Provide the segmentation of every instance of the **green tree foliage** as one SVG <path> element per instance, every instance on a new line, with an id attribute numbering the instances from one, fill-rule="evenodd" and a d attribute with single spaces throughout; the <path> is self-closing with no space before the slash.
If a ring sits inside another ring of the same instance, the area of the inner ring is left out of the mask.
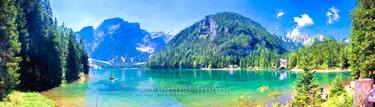
<path id="1" fill-rule="evenodd" d="M 255 68 L 253 67 L 268 68 L 274 68 L 278 66 L 279 66 L 279 59 L 282 58 L 283 55 L 279 54 L 276 52 L 266 48 L 259 48 L 255 50 L 248 55 L 240 58 L 240 67 L 245 68 L 250 68 L 248 67 Z"/>
<path id="2" fill-rule="evenodd" d="M 331 39 L 327 39 L 322 41 L 317 42 L 310 46 L 308 46 L 299 50 L 298 51 L 289 53 L 287 56 L 288 62 L 289 60 L 288 67 L 291 68 L 300 68 L 319 69 L 340 68 L 344 69 L 348 67 L 348 46 L 346 43 L 335 41 L 337 40 Z"/>
<path id="3" fill-rule="evenodd" d="M 28 66 L 27 67 L 31 70 L 20 71 L 21 77 L 21 86 L 26 89 L 37 90 L 44 90 L 53 87 L 57 86 L 61 83 L 63 66 L 62 62 L 62 51 L 61 47 L 59 43 L 61 39 L 58 35 L 57 30 L 57 24 L 52 18 L 52 12 L 49 6 L 49 1 L 45 0 L 26 0 L 21 2 L 20 7 L 22 7 L 26 21 L 25 25 L 27 29 L 29 42 L 28 41 L 29 48 L 26 56 L 29 58 Z"/>
<path id="4" fill-rule="evenodd" d="M 321 99 L 318 85 L 315 81 L 314 74 L 316 72 L 313 72 L 307 69 L 304 69 L 304 72 L 301 73 L 295 87 L 296 92 L 296 96 L 294 98 L 293 105 L 300 107 L 315 106 L 320 104 L 321 103 Z"/>
<path id="5" fill-rule="evenodd" d="M 374 78 L 375 68 L 375 14 L 374 10 L 375 6 L 375 1 L 373 0 L 359 0 L 355 9 L 351 14 L 352 18 L 352 25 L 350 43 L 350 64 L 353 71 L 352 74 L 355 79 L 360 78 L 365 78 L 370 77 Z"/>
<path id="6" fill-rule="evenodd" d="M 81 71 L 80 68 L 80 54 L 78 49 L 78 45 L 74 34 L 73 31 L 70 31 L 69 36 L 68 52 L 67 61 L 67 71 L 65 73 L 65 78 L 67 81 L 68 82 L 72 82 L 78 79 L 79 79 L 79 71 Z"/>
<path id="7" fill-rule="evenodd" d="M 16 21 L 17 14 L 17 10 L 15 4 L 15 0 L 1 0 L 0 3 L 0 100 L 10 93 L 11 90 L 15 87 L 18 82 L 18 78 L 19 74 L 17 72 L 18 68 L 19 70 L 18 64 L 20 60 L 21 59 L 15 55 L 20 51 L 20 44 L 18 41 L 18 35 Z"/>
<path id="8" fill-rule="evenodd" d="M 342 82 L 343 82 L 342 80 L 342 76 L 340 75 L 338 75 L 332 83 L 330 87 L 329 94 L 330 97 L 339 96 L 345 93 L 344 86 Z"/>
<path id="9" fill-rule="evenodd" d="M 19 33 L 19 41 L 21 44 L 21 49 L 17 56 L 20 56 L 22 59 L 20 63 L 19 64 L 20 69 L 19 72 L 23 71 L 24 72 L 32 72 L 29 54 L 30 50 L 30 46 L 29 48 L 30 43 L 29 34 L 27 30 L 26 21 L 26 19 L 23 7 L 22 7 L 25 2 L 23 1 L 25 0 L 16 0 L 17 11 L 18 11 L 16 23 L 17 23 L 17 29 Z"/>
<path id="10" fill-rule="evenodd" d="M 82 62 L 80 62 L 82 65 L 83 72 L 84 74 L 88 74 L 89 73 L 89 69 L 88 54 L 85 48 L 84 41 L 81 39 L 80 38 L 79 44 L 78 48 L 79 46 L 80 57 L 80 61 Z"/>
<path id="11" fill-rule="evenodd" d="M 353 107 L 353 95 L 352 95 L 349 93 L 345 93 L 339 96 L 331 97 L 325 102 L 320 105 L 323 107 Z"/>
<path id="12" fill-rule="evenodd" d="M 62 80 L 65 78 L 69 81 L 73 81 L 79 78 L 79 72 L 88 72 L 88 66 L 87 62 L 88 56 L 83 47 L 83 43 L 78 43 L 71 29 L 62 26 L 58 26 L 57 21 L 52 18 L 52 11 L 48 0 L 3 0 L 1 3 L 0 12 L 1 48 L 0 69 L 1 73 L 0 84 L 0 91 L 2 91 L 0 97 L 4 97 L 12 89 L 18 84 L 20 90 L 40 91 L 52 88 L 60 85 Z"/>
<path id="13" fill-rule="evenodd" d="M 334 106 L 347 107 L 352 107 L 353 97 L 352 92 L 348 92 L 344 89 L 343 80 L 342 82 L 342 77 L 343 76 L 340 75 L 336 76 L 335 80 L 331 83 L 328 98 L 328 100 L 321 105 L 324 107 L 330 107 Z"/>

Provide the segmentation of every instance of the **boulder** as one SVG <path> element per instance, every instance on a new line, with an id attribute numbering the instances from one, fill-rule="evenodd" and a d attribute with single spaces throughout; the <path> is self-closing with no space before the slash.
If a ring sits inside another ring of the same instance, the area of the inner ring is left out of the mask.
<path id="1" fill-rule="evenodd" d="M 373 87 L 373 79 L 365 78 L 367 79 L 359 79 L 355 81 L 355 85 L 354 90 L 355 90 L 354 97 L 354 105 L 357 107 L 372 107 L 372 103 L 368 101 L 368 96 L 369 98 L 370 91 Z"/>

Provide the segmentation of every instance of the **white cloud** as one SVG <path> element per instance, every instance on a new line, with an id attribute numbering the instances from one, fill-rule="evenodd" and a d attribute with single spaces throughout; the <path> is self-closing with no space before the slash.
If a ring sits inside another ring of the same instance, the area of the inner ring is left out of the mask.
<path id="1" fill-rule="evenodd" d="M 301 34 L 299 30 L 300 29 L 293 29 L 291 33 L 290 31 L 290 36 L 297 36 Z"/>
<path id="2" fill-rule="evenodd" d="M 302 33 L 299 28 L 294 28 L 292 31 L 287 33 L 287 37 L 288 37 L 293 40 L 296 41 L 301 41 L 309 37 L 308 36 L 306 33 Z"/>
<path id="3" fill-rule="evenodd" d="M 287 38 L 288 37 L 293 40 L 296 41 L 304 41 L 309 38 L 308 34 L 305 32 L 301 32 L 301 29 L 306 26 L 314 24 L 314 23 L 311 17 L 308 17 L 310 16 L 306 14 L 302 14 L 301 16 L 294 17 L 294 21 L 298 24 L 297 25 L 293 30 L 288 32 L 287 34 Z"/>
<path id="4" fill-rule="evenodd" d="M 282 11 L 278 11 L 277 14 L 278 15 L 275 17 L 279 18 L 281 17 L 286 13 Z"/>
<path id="5" fill-rule="evenodd" d="M 338 13 L 339 13 L 339 10 L 337 8 L 333 7 L 331 7 L 326 14 L 328 18 L 328 19 L 327 23 L 330 24 L 334 24 L 332 23 L 337 22 L 340 17 Z"/>
<path id="6" fill-rule="evenodd" d="M 310 17 L 306 14 L 302 14 L 300 17 L 296 16 L 298 17 L 294 17 L 294 21 L 297 23 L 297 27 L 300 28 L 305 26 L 314 24 L 313 20 L 310 18 L 312 17 Z"/>

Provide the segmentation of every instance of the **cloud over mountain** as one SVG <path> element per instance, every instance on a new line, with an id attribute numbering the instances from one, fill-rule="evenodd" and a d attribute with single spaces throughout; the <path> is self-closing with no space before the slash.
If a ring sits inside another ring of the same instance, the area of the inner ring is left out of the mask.
<path id="1" fill-rule="evenodd" d="M 306 26 L 314 24 L 314 22 L 312 18 L 307 14 L 303 14 L 299 17 L 300 16 L 294 17 L 294 22 L 296 22 L 297 26 L 291 31 L 287 33 L 287 37 L 288 37 L 293 40 L 296 41 L 302 41 L 300 42 L 307 40 L 308 38 L 308 34 L 303 32 L 301 32 L 301 28 L 302 28 Z"/>

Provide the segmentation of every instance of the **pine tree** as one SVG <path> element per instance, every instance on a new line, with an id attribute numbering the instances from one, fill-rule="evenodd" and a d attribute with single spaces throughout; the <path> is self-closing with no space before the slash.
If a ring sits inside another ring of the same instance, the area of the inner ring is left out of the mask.
<path id="1" fill-rule="evenodd" d="M 296 85 L 295 89 L 297 93 L 292 104 L 298 107 L 303 107 L 317 105 L 321 102 L 320 91 L 319 93 L 318 85 L 315 81 L 314 74 L 316 72 L 313 72 L 307 69 L 304 69 L 304 72 L 301 74 L 300 75 Z"/>
<path id="2" fill-rule="evenodd" d="M 25 6 L 24 8 L 26 2 L 23 0 L 16 0 L 17 12 L 18 12 L 17 17 L 16 24 L 17 22 L 17 28 L 19 35 L 19 41 L 21 44 L 21 49 L 18 55 L 16 55 L 22 58 L 22 59 L 20 63 L 19 64 L 20 70 L 18 71 L 20 74 L 20 80 L 25 80 L 21 78 L 29 78 L 21 75 L 23 75 L 22 73 L 31 72 L 32 72 L 32 70 L 30 66 L 31 65 L 30 60 L 29 54 L 30 50 L 29 46 L 30 44 L 29 35 L 26 24 L 27 24 L 24 10 Z"/>
<path id="3" fill-rule="evenodd" d="M 42 30 L 47 34 L 43 35 L 46 40 L 46 44 L 44 45 L 47 56 L 44 60 L 44 64 L 43 67 L 48 71 L 40 71 L 44 75 L 42 76 L 46 77 L 41 79 L 41 83 L 44 85 L 38 85 L 41 87 L 41 90 L 44 90 L 59 86 L 60 85 L 63 78 L 62 73 L 64 66 L 63 62 L 64 58 L 62 57 L 63 55 L 63 48 L 62 43 L 64 40 L 58 32 L 57 33 L 58 26 L 57 22 L 52 18 L 52 12 L 49 1 L 47 0 L 42 0 L 41 3 L 42 12 L 43 18 L 43 22 L 45 22 L 41 24 L 47 28 Z M 42 83 L 48 84 L 49 85 L 45 85 Z"/>
<path id="4" fill-rule="evenodd" d="M 334 81 L 331 83 L 328 98 L 329 99 L 325 101 L 322 105 L 324 107 L 331 107 L 335 106 L 346 107 L 352 107 L 353 105 L 353 97 L 352 93 L 348 92 L 347 93 L 344 87 L 342 79 L 342 75 L 337 75 Z"/>
<path id="5" fill-rule="evenodd" d="M 77 46 L 78 46 L 74 35 L 73 31 L 70 31 L 69 36 L 68 54 L 67 59 L 67 70 L 65 74 L 65 78 L 67 81 L 68 82 L 72 82 L 78 79 L 79 79 L 80 63 L 80 59 L 79 52 Z"/>
<path id="6" fill-rule="evenodd" d="M 344 46 L 342 51 L 341 49 L 340 56 L 340 66 L 342 69 L 347 68 L 351 65 L 349 65 L 349 61 L 348 52 L 349 46 L 345 46 L 345 48 Z"/>
<path id="7" fill-rule="evenodd" d="M 345 93 L 344 86 L 342 82 L 342 77 L 341 75 L 337 75 L 335 79 L 332 83 L 329 91 L 329 95 L 327 96 L 332 97 L 339 96 Z"/>
<path id="8" fill-rule="evenodd" d="M 19 74 L 17 72 L 18 68 L 19 70 L 18 64 L 21 59 L 15 55 L 20 51 L 20 44 L 18 41 L 18 33 L 16 29 L 17 27 L 16 23 L 17 11 L 15 4 L 15 0 L 1 0 L 0 3 L 0 100 L 10 93 L 11 90 L 15 88 L 15 87 L 18 83 L 18 78 Z"/>
<path id="9" fill-rule="evenodd" d="M 83 72 L 84 74 L 88 74 L 89 72 L 89 68 L 88 57 L 89 59 L 88 54 L 85 48 L 84 42 L 81 38 L 79 43 L 80 53 L 81 53 L 80 60 L 82 62 L 80 62 L 82 65 Z"/>
<path id="10" fill-rule="evenodd" d="M 4 97 L 10 90 L 15 88 L 15 87 L 20 80 L 19 88 L 20 90 L 41 91 L 55 87 L 60 85 L 62 80 L 63 74 L 67 69 L 68 42 L 72 42 L 73 44 L 74 57 L 73 57 L 75 69 L 70 69 L 73 73 L 64 76 L 77 78 L 79 71 L 84 71 L 88 73 L 88 57 L 86 52 L 85 54 L 84 44 L 78 44 L 73 32 L 69 29 L 62 26 L 58 26 L 57 21 L 52 19 L 52 11 L 48 0 L 2 0 L 0 9 L 0 57 L 0 97 Z M 82 49 L 79 45 L 83 47 Z"/>
<path id="11" fill-rule="evenodd" d="M 25 43 L 25 47 L 28 47 L 22 49 L 22 53 L 20 54 L 24 59 L 21 64 L 20 77 L 21 82 L 20 87 L 23 90 L 33 90 L 40 91 L 52 88 L 60 85 L 62 77 L 63 63 L 63 52 L 61 44 L 63 40 L 60 36 L 57 31 L 57 22 L 53 21 L 52 16 L 52 12 L 48 0 L 19 0 L 19 4 L 23 11 L 23 15 L 25 26 L 28 36 L 21 36 L 25 38 L 21 40 L 22 44 Z"/>
<path id="12" fill-rule="evenodd" d="M 349 57 L 350 65 L 353 71 L 352 74 L 355 79 L 360 78 L 365 78 L 370 77 L 375 78 L 374 74 L 375 70 L 375 14 L 374 10 L 375 6 L 375 1 L 373 0 L 359 0 L 356 8 L 352 13 L 351 15 L 352 19 L 352 25 L 350 43 L 351 48 L 350 49 L 350 55 Z"/>

